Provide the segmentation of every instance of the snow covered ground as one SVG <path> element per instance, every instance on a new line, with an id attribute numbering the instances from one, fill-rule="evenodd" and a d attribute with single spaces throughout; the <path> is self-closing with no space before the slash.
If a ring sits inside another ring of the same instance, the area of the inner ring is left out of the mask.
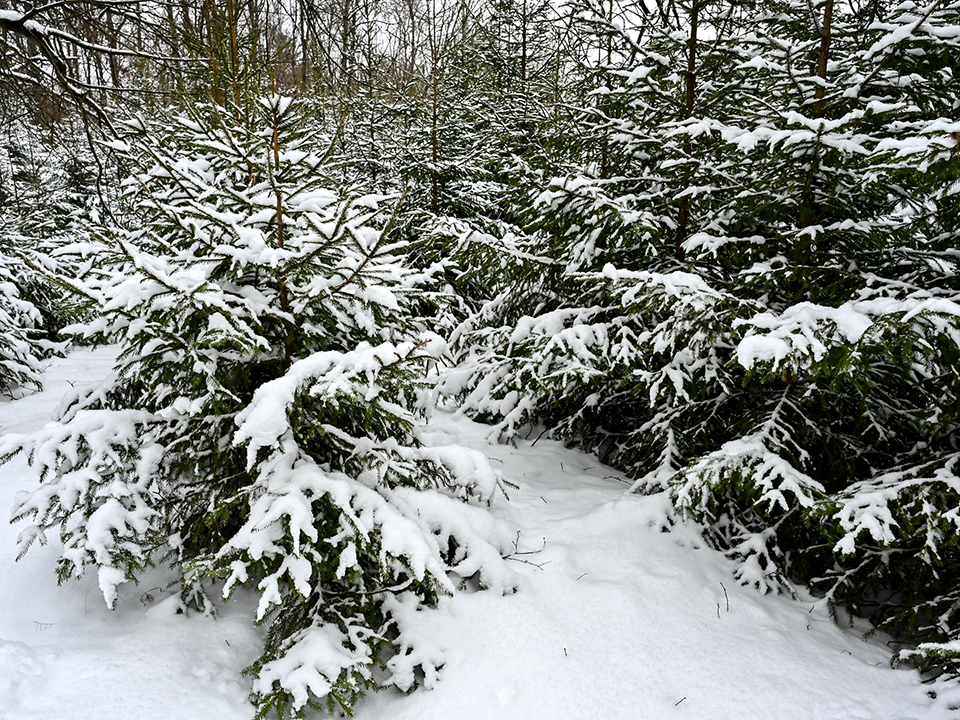
<path id="1" fill-rule="evenodd" d="M 545 440 L 514 447 L 487 444 L 485 428 L 444 414 L 432 420 L 425 439 L 481 449 L 518 489 L 497 501 L 491 511 L 517 528 L 517 554 L 507 562 L 518 576 L 519 592 L 504 598 L 489 592 L 459 593 L 433 612 L 431 631 L 448 658 L 436 689 L 406 695 L 385 691 L 365 699 L 356 710 L 358 720 L 521 720 L 702 718 L 707 719 L 889 720 L 959 718 L 960 690 L 922 685 L 914 671 L 889 669 L 889 652 L 880 640 L 864 641 L 861 629 L 838 627 L 816 601 L 763 596 L 734 584 L 728 560 L 701 545 L 693 528 L 681 526 L 662 533 L 663 500 L 626 494 L 627 482 L 592 458 Z M 258 655 L 259 631 L 251 626 L 255 602 L 246 595 L 222 607 L 217 619 L 176 615 L 162 588 L 170 577 L 158 569 L 139 586 L 123 585 L 117 611 L 106 610 L 95 576 L 58 589 L 53 569 L 56 551 L 38 547 L 16 563 L 17 526 L 0 525 L 0 720 L 245 720 L 253 715 L 241 669 Z M 46 371 L 46 391 L 0 404 L 0 432 L 24 432 L 44 425 L 70 384 L 93 382 L 109 370 L 111 352 L 78 350 Z M 0 468 L 0 508 L 11 508 L 16 493 L 37 483 L 22 457 Z"/>

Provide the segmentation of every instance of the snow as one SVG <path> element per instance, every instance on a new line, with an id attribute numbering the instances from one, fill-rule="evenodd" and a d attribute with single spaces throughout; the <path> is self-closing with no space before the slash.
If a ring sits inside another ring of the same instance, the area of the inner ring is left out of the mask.
<path id="1" fill-rule="evenodd" d="M 744 368 L 751 369 L 757 362 L 772 361 L 775 366 L 791 356 L 800 356 L 819 361 L 827 354 L 829 343 L 839 340 L 855 346 L 875 323 L 874 319 L 901 313 L 900 322 L 907 323 L 921 316 L 931 323 L 938 324 L 937 316 L 960 317 L 960 305 L 951 299 L 936 297 L 909 297 L 902 300 L 882 296 L 871 299 L 844 303 L 838 307 L 828 307 L 808 302 L 801 302 L 786 309 L 778 316 L 765 311 L 747 319 L 734 320 L 734 326 L 747 328 L 745 337 L 738 343 L 737 360 Z M 765 334 L 757 334 L 762 330 L 770 331 Z"/>
<path id="2" fill-rule="evenodd" d="M 251 608 L 239 601 L 224 605 L 217 620 L 175 614 L 179 601 L 163 588 L 171 578 L 167 572 L 148 572 L 139 588 L 129 583 L 119 587 L 117 609 L 111 612 L 104 604 L 96 573 L 58 588 L 54 570 L 58 549 L 35 547 L 20 563 L 16 562 L 16 538 L 23 526 L 2 524 L 0 530 L 0 720 L 44 720 L 71 718 L 77 720 L 137 718 L 144 720 L 179 720 L 193 717 L 196 706 L 223 720 L 249 719 L 249 682 L 239 672 L 257 657 L 261 640 L 250 622 Z M 79 386 L 104 378 L 112 366 L 113 352 L 77 350 L 66 360 L 56 361 L 43 377 L 46 390 L 14 402 L 0 403 L 0 431 L 6 433 L 37 430 L 50 419 L 62 396 L 74 385 Z M 6 517 L 18 491 L 34 487 L 37 480 L 20 456 L 0 469 L 0 509 Z"/>
<path id="3" fill-rule="evenodd" d="M 266 664 L 260 676 L 255 682 L 255 688 L 259 693 L 268 694 L 275 683 L 279 684 L 293 696 L 293 707 L 302 707 L 308 701 L 310 692 L 319 697 L 323 697 L 334 687 L 326 678 L 336 678 L 342 670 L 362 665 L 370 659 L 365 652 L 350 650 L 345 643 L 348 638 L 333 625 L 328 624 L 321 627 L 308 628 L 297 640 L 296 644 L 282 657 Z M 360 644 L 361 648 L 365 650 L 367 646 Z"/>
<path id="4" fill-rule="evenodd" d="M 835 625 L 822 603 L 808 597 L 765 596 L 735 584 L 732 563 L 702 544 L 694 528 L 681 523 L 662 533 L 669 511 L 663 497 L 629 494 L 627 480 L 594 459 L 545 439 L 520 442 L 517 447 L 488 444 L 489 429 L 448 413 L 437 413 L 419 435 L 428 446 L 442 448 L 460 444 L 489 457 L 506 480 L 509 499 L 496 492 L 489 513 L 514 529 L 506 561 L 516 593 L 462 591 L 442 600 L 437 610 L 417 611 L 400 595 L 393 600 L 399 621 L 420 639 L 413 661 L 401 655 L 390 661 L 397 668 L 423 661 L 431 670 L 421 683 L 433 689 L 406 694 L 390 690 L 370 695 L 355 708 L 358 720 L 456 718 L 491 720 L 642 719 L 646 718 L 934 720 L 957 717 L 948 707 L 960 702 L 957 688 L 922 685 L 914 671 L 890 669 L 883 637 L 864 641 L 862 625 Z M 150 570 L 139 585 L 118 584 L 116 610 L 105 608 L 95 574 L 58 588 L 53 571 L 58 549 L 37 547 L 16 563 L 18 526 L 3 525 L 0 538 L 0 720 L 192 720 L 198 713 L 221 720 L 248 720 L 254 713 L 246 699 L 251 682 L 239 673 L 259 652 L 262 631 L 252 626 L 256 603 L 253 593 L 239 591 L 211 617 L 181 614 L 179 600 L 164 588 L 171 576 L 163 569 Z M 109 374 L 114 352 L 83 349 L 53 363 L 44 375 L 45 391 L 0 404 L 2 433 L 24 433 L 43 427 L 71 385 L 90 383 Z M 11 507 L 17 493 L 37 483 L 22 457 L 0 468 L 0 506 Z M 327 648 L 341 639 L 310 634 L 298 650 L 301 667 L 325 665 Z M 484 533 L 485 508 L 465 506 L 478 533 Z"/>
<path id="5" fill-rule="evenodd" d="M 761 313 L 747 320 L 736 320 L 734 325 L 752 328 L 737 347 L 737 359 L 740 364 L 749 369 L 758 361 L 773 361 L 776 365 L 794 352 L 811 355 L 817 361 L 827 353 L 827 345 L 817 336 L 822 323 L 831 323 L 847 343 L 857 343 L 873 323 L 867 312 L 875 308 L 871 304 L 857 303 L 846 303 L 837 308 L 827 307 L 808 302 L 802 302 L 787 309 L 779 317 L 768 313 Z M 765 335 L 752 334 L 754 329 L 771 331 Z"/>
<path id="6" fill-rule="evenodd" d="M 294 400 L 296 393 L 308 384 L 312 384 L 311 394 L 328 401 L 334 401 L 341 392 L 349 396 L 355 378 L 364 376 L 371 380 L 382 368 L 409 357 L 417 348 L 411 343 L 400 344 L 384 343 L 376 347 L 363 343 L 353 351 L 344 353 L 333 351 L 318 352 L 294 363 L 282 377 L 265 384 L 257 389 L 251 403 L 237 418 L 238 430 L 234 438 L 234 445 L 248 444 L 247 456 L 248 468 L 253 466 L 258 451 L 279 441 L 289 427 L 287 412 Z M 431 344 L 433 336 L 425 338 L 425 344 Z M 369 392 L 376 393 L 376 387 L 371 385 Z"/>

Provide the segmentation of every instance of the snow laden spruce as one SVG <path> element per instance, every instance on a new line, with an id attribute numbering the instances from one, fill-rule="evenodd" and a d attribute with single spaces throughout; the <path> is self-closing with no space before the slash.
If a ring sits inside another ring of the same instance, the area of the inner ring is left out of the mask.
<path id="1" fill-rule="evenodd" d="M 55 340 L 56 330 L 73 320 L 76 307 L 57 286 L 49 282 L 35 269 L 38 264 L 53 270 L 55 266 L 48 254 L 55 247 L 73 237 L 85 234 L 77 221 L 90 210 L 89 194 L 91 179 L 89 154 L 77 149 L 75 136 L 65 139 L 65 146 L 50 145 L 37 129 L 22 121 L 13 121 L 3 128 L 3 141 L 0 145 L 0 391 L 11 392 L 27 387 L 40 387 L 40 371 L 48 357 L 64 352 L 65 344 Z M 70 271 L 60 263 L 61 273 Z"/>
<path id="2" fill-rule="evenodd" d="M 0 247 L 0 390 L 7 391 L 28 386 L 39 387 L 43 362 L 50 354 L 59 350 L 61 346 L 46 339 L 43 333 L 41 312 L 23 289 L 23 275 L 21 262 L 14 254 L 5 252 Z"/>
<path id="3" fill-rule="evenodd" d="M 67 580 L 95 567 L 107 604 L 117 602 L 117 588 L 154 563 L 169 562 L 180 571 L 184 606 L 212 612 L 211 588 L 227 596 L 239 586 L 255 587 L 261 595 L 256 620 L 269 626 L 263 655 L 249 668 L 258 714 L 301 715 L 309 707 L 349 709 L 366 688 L 394 685 L 404 690 L 432 682 L 444 659 L 432 644 L 420 647 L 418 612 L 468 577 L 503 592 L 512 586 L 500 556 L 511 540 L 474 503 L 488 503 L 501 481 L 482 456 L 462 448 L 419 448 L 415 415 L 427 364 L 445 347 L 416 313 L 430 305 L 419 286 L 431 277 L 405 268 L 402 244 L 391 243 L 389 225 L 399 200 L 344 192 L 325 164 L 326 139 L 309 132 L 306 108 L 285 98 L 271 97 L 246 107 L 195 106 L 190 114 L 159 123 L 129 122 L 127 140 L 113 144 L 133 170 L 125 184 L 127 208 L 117 224 L 98 228 L 96 240 L 68 249 L 83 269 L 78 279 L 58 278 L 88 302 L 93 320 L 68 330 L 78 337 L 121 345 L 114 376 L 65 400 L 56 421 L 34 436 L 6 436 L 2 457 L 25 451 L 44 482 L 36 491 L 20 494 L 15 515 L 32 523 L 21 535 L 21 554 L 52 530 L 63 540 L 58 575 Z"/>
<path id="4" fill-rule="evenodd" d="M 960 105 L 953 60 L 959 50 L 958 3 L 897 4 L 872 21 L 833 1 L 781 3 L 740 26 L 729 3 L 695 3 L 673 27 L 641 28 L 649 37 L 609 21 L 604 4 L 584 0 L 581 21 L 611 50 L 595 74 L 602 86 L 583 102 L 579 125 L 568 131 L 592 137 L 565 173 L 529 188 L 530 209 L 524 230 L 498 240 L 509 247 L 497 272 L 477 281 L 487 299 L 451 337 L 460 364 L 441 379 L 441 389 L 476 417 L 494 423 L 494 436 L 509 438 L 537 423 L 633 475 L 638 491 L 668 493 L 677 512 L 702 524 L 707 540 L 737 561 L 739 580 L 764 590 L 789 590 L 796 581 L 894 634 L 903 644 L 897 656 L 934 673 L 960 674 L 960 446 L 956 435 L 960 402 L 960 289 L 957 263 L 960 124 L 953 120 Z M 460 265 L 472 268 L 489 256 L 490 239 L 457 230 Z"/>

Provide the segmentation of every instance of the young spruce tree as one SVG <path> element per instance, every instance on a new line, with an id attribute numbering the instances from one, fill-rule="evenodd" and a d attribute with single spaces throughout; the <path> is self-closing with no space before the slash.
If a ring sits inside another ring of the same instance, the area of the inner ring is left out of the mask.
<path id="1" fill-rule="evenodd" d="M 914 648 L 899 655 L 934 670 L 958 673 L 960 505 L 957 434 L 960 326 L 956 265 L 957 130 L 957 3 L 850 6 L 823 2 L 760 2 L 741 25 L 728 6 L 692 3 L 684 26 L 669 34 L 642 27 L 621 33 L 608 19 L 614 4 L 581 14 L 605 40 L 620 38 L 610 56 L 622 62 L 595 93 L 593 165 L 548 187 L 534 202 L 540 214 L 513 263 L 523 266 L 501 282 L 504 290 L 465 323 L 457 337 L 462 363 L 441 386 L 508 437 L 533 420 L 634 474 L 638 491 L 668 491 L 678 512 L 700 522 L 709 541 L 738 562 L 737 579 L 764 590 L 787 590 L 798 580 L 823 595 L 826 603 L 866 616 Z M 518 312 L 502 299 L 528 282 L 532 265 L 556 282 Z"/>
<path id="2" fill-rule="evenodd" d="M 452 578 L 479 575 L 480 584 L 504 587 L 499 552 L 478 533 L 487 516 L 461 500 L 490 500 L 498 478 L 481 457 L 461 448 L 418 446 L 413 410 L 427 362 L 443 343 L 416 323 L 413 309 L 421 276 L 404 269 L 402 247 L 390 242 L 389 225 L 399 200 L 344 192 L 324 170 L 324 139 L 309 131 L 310 121 L 299 102 L 274 95 L 246 105 L 193 105 L 187 114 L 154 123 L 128 122 L 129 138 L 113 145 L 133 170 L 124 185 L 129 205 L 125 222 L 101 229 L 98 241 L 81 249 L 86 271 L 76 280 L 62 279 L 89 302 L 96 319 L 71 332 L 120 344 L 115 376 L 67 401 L 58 421 L 34 436 L 5 438 L 2 455 L 27 451 L 44 484 L 19 498 L 15 516 L 32 522 L 22 535 L 21 552 L 52 529 L 63 541 L 58 575 L 67 580 L 95 567 L 106 602 L 115 605 L 119 586 L 160 560 L 172 563 L 182 584 L 184 607 L 211 611 L 210 587 L 228 596 L 239 586 L 255 587 L 260 596 L 256 622 L 269 625 L 263 655 L 249 668 L 258 715 L 302 716 L 308 706 L 349 709 L 366 688 L 392 684 L 404 689 L 433 681 L 443 657 L 418 643 L 416 612 L 455 587 Z"/>

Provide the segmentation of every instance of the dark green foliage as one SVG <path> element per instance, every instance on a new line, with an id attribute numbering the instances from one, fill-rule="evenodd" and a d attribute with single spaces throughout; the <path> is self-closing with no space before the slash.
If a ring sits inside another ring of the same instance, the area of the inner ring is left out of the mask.
<path id="1" fill-rule="evenodd" d="M 763 589 L 784 589 L 799 581 L 923 649 L 903 656 L 935 667 L 958 639 L 956 603 L 960 476 L 955 473 L 960 329 L 953 207 L 959 175 L 956 115 L 957 4 L 881 8 L 869 22 L 845 5 L 766 3 L 753 10 L 697 4 L 678 26 L 613 23 L 606 5 L 584 6 L 579 15 L 600 51 L 591 61 L 595 91 L 579 108 L 581 127 L 569 149 L 577 170 L 529 189 L 534 207 L 518 232 L 499 241 L 508 248 L 499 267 L 487 261 L 489 242 L 460 245 L 461 264 L 499 270 L 487 301 L 455 334 L 461 362 L 440 386 L 508 439 L 535 422 L 633 474 L 637 491 L 669 491 L 677 510 L 703 524 L 707 539 L 739 562 L 738 579 Z M 708 42 L 692 35 L 693 16 L 715 36 Z"/>
<path id="2" fill-rule="evenodd" d="M 123 224 L 100 228 L 97 242 L 77 248 L 84 276 L 59 281 L 87 300 L 96 318 L 72 331 L 120 344 L 115 377 L 76 396 L 58 422 L 34 437 L 7 437 L 2 455 L 26 450 L 45 483 L 22 498 L 15 514 L 35 524 L 23 534 L 22 552 L 49 530 L 58 530 L 65 547 L 58 567 L 61 579 L 80 576 L 88 566 L 96 567 L 107 604 L 115 604 L 118 586 L 155 562 L 170 561 L 181 578 L 185 606 L 212 611 L 211 587 L 227 596 L 239 586 L 253 586 L 262 594 L 256 622 L 269 624 L 264 653 L 250 668 L 259 715 L 302 716 L 308 707 L 350 707 L 370 687 L 394 683 L 408 688 L 418 659 L 391 658 L 395 648 L 416 646 L 404 619 L 455 587 L 447 575 L 464 557 L 443 561 L 449 538 L 473 533 L 460 500 L 492 497 L 497 475 L 459 477 L 442 449 L 418 448 L 413 414 L 427 364 L 442 342 L 418 324 L 415 304 L 429 276 L 405 268 L 402 245 L 388 234 L 399 200 L 344 190 L 324 165 L 328 142 L 313 129 L 303 104 L 273 95 L 246 106 L 195 105 L 188 116 L 171 116 L 162 126 L 132 120 L 127 140 L 111 145 L 130 165 Z"/>

